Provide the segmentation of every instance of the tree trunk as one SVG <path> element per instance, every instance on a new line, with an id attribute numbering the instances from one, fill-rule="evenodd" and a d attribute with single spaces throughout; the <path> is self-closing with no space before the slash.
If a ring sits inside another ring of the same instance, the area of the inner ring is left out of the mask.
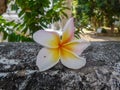
<path id="1" fill-rule="evenodd" d="M 111 27 L 111 33 L 114 33 L 114 24 L 112 24 Z"/>
<path id="2" fill-rule="evenodd" d="M 95 31 L 96 31 L 98 27 L 97 28 L 96 18 L 95 17 L 91 17 L 91 22 L 93 25 L 95 29 Z"/>
<path id="3" fill-rule="evenodd" d="M 7 6 L 7 0 L 0 0 L 0 15 L 1 15 L 6 12 Z"/>

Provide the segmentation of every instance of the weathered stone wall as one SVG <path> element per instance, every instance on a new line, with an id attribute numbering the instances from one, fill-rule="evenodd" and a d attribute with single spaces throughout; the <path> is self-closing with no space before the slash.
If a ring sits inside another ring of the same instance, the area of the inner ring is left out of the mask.
<path id="1" fill-rule="evenodd" d="M 41 47 L 40 45 L 33 43 L 0 43 L 0 90 L 120 90 L 120 42 L 92 42 L 90 46 L 82 53 L 82 56 L 86 58 L 87 62 L 86 66 L 82 68 L 79 70 L 72 70 L 65 67 L 60 63 L 59 63 L 51 69 L 44 72 L 39 72 L 37 67 L 35 63 L 37 54 L 39 51 Z"/>

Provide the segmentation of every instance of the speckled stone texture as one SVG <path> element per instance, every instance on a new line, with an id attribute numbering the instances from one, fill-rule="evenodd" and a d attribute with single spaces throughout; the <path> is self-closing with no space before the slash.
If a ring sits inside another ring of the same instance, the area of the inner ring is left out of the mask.
<path id="1" fill-rule="evenodd" d="M 120 42 L 91 42 L 91 45 L 83 52 L 81 56 L 85 57 L 87 61 L 87 65 L 79 70 L 72 70 L 65 67 L 60 63 L 59 63 L 51 69 L 44 72 L 39 72 L 37 67 L 35 63 L 37 54 L 42 47 L 40 45 L 33 43 L 0 43 L 0 90 L 120 90 Z"/>

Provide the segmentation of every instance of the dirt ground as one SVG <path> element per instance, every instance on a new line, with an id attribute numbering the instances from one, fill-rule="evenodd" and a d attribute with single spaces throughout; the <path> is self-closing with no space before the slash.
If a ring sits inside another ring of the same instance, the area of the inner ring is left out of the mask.
<path id="1" fill-rule="evenodd" d="M 95 32 L 91 31 L 86 31 L 82 34 L 80 34 L 81 38 L 83 38 L 89 41 L 120 41 L 120 36 L 118 37 L 110 36 L 112 37 L 108 36 L 104 36 L 96 35 Z"/>

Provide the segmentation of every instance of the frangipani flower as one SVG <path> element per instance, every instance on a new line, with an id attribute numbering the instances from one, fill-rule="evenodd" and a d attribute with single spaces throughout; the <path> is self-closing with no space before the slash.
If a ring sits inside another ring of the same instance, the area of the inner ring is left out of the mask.
<path id="1" fill-rule="evenodd" d="M 90 43 L 80 39 L 81 40 L 75 40 L 74 37 L 74 27 L 73 18 L 70 18 L 66 24 L 63 30 L 62 36 L 61 38 L 59 34 L 55 32 L 49 31 L 40 30 L 35 33 L 34 32 L 33 38 L 35 41 L 45 47 L 43 48 L 42 48 L 38 54 L 36 64 L 39 68 L 40 71 L 44 71 L 48 69 L 49 69 L 55 65 L 56 65 L 60 60 L 62 64 L 67 67 L 73 69 L 78 69 L 82 67 L 86 64 L 86 59 L 78 56 L 79 55 L 90 45 Z"/>

